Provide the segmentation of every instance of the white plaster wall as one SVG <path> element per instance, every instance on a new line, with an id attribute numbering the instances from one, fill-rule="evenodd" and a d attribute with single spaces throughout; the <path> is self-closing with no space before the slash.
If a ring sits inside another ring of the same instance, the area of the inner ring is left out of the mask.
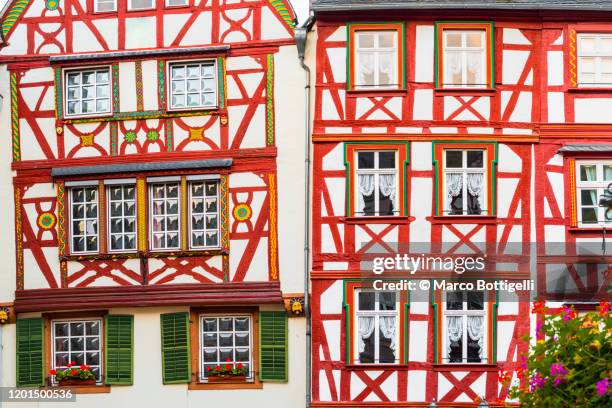
<path id="1" fill-rule="evenodd" d="M 182 408 L 212 406 L 237 407 L 243 406 L 256 407 L 284 408 L 288 406 L 298 407 L 304 405 L 305 393 L 304 377 L 305 369 L 305 318 L 289 318 L 288 368 L 289 366 L 288 383 L 263 383 L 263 389 L 239 390 L 188 390 L 186 384 L 163 385 L 162 380 L 160 319 L 160 314 L 187 311 L 186 307 L 167 307 L 163 308 L 118 308 L 108 310 L 112 314 L 134 314 L 134 382 L 132 386 L 111 386 L 111 393 L 77 395 L 77 401 L 70 406 L 93 408 L 161 407 L 170 406 L 174 408 Z M 1 386 L 15 386 L 14 325 L 0 326 L 3 340 L 5 344 L 2 369 L 5 374 Z M 2 404 L 3 408 L 64 408 L 68 405 L 64 403 L 32 403 Z"/>

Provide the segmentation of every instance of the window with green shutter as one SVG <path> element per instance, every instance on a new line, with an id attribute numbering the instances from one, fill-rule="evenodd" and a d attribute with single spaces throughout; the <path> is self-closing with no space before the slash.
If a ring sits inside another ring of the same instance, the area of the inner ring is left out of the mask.
<path id="1" fill-rule="evenodd" d="M 134 318 L 130 315 L 107 315 L 105 318 L 106 337 L 105 338 L 106 350 L 105 357 L 106 365 L 105 380 L 106 384 L 129 385 L 133 384 L 133 326 Z"/>
<path id="2" fill-rule="evenodd" d="M 44 385 L 44 321 L 42 318 L 19 318 L 16 323 L 16 342 L 17 386 L 40 386 Z"/>
<path id="3" fill-rule="evenodd" d="M 288 377 L 288 371 L 287 356 L 288 350 L 287 327 L 287 315 L 285 311 L 279 312 L 266 311 L 260 313 L 259 323 L 260 327 L 259 333 L 260 341 L 260 381 L 287 381 Z"/>
<path id="4" fill-rule="evenodd" d="M 162 355 L 163 384 L 180 383 L 190 383 L 191 377 L 189 327 L 189 314 L 185 312 L 181 313 L 161 314 Z"/>

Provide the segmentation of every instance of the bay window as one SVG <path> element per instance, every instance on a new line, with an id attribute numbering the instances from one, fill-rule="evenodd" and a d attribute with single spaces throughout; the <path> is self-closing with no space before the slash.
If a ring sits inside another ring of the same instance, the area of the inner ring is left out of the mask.
<path id="1" fill-rule="evenodd" d="M 446 149 L 444 152 L 444 172 L 445 198 L 444 212 L 448 215 L 480 215 L 487 214 L 487 209 L 485 204 L 487 171 L 485 166 L 486 160 L 486 150 L 454 149 Z"/>
<path id="2" fill-rule="evenodd" d="M 487 357 L 486 343 L 487 335 L 486 305 L 484 292 L 477 291 L 473 292 L 444 292 L 443 303 L 443 322 L 442 326 L 443 348 L 443 362 L 450 363 L 487 363 Z"/>
<path id="3" fill-rule="evenodd" d="M 356 160 L 357 164 L 356 169 L 356 215 L 369 216 L 376 216 L 395 215 L 399 214 L 398 199 L 398 175 L 396 151 L 356 151 Z"/>
<path id="4" fill-rule="evenodd" d="M 362 364 L 385 363 L 399 363 L 399 327 L 400 323 L 399 304 L 399 293 L 388 291 L 377 291 L 358 288 L 355 292 L 355 328 L 354 339 L 355 361 Z"/>
<path id="5" fill-rule="evenodd" d="M 606 208 L 598 206 L 600 196 L 603 195 L 609 185 L 612 184 L 612 160 L 599 160 L 597 161 L 576 161 L 576 188 L 578 208 L 578 217 L 579 225 L 584 227 L 601 225 L 604 223 L 612 223 L 612 211 L 606 211 Z"/>

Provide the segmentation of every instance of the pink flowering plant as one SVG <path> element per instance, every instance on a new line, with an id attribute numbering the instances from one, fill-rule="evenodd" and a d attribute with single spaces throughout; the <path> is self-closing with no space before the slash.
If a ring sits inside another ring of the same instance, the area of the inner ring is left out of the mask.
<path id="1" fill-rule="evenodd" d="M 528 355 L 524 356 L 517 372 L 518 382 L 510 388 L 509 396 L 519 401 L 521 407 L 561 407 L 565 406 L 588 407 L 612 406 L 612 324 L 611 303 L 602 301 L 596 311 L 580 315 L 571 307 L 565 306 L 556 313 L 549 313 L 543 302 L 535 302 L 532 312 L 538 314 L 538 322 L 536 326 L 537 340 L 530 348 Z M 502 383 L 509 384 L 509 378 L 505 376 Z"/>

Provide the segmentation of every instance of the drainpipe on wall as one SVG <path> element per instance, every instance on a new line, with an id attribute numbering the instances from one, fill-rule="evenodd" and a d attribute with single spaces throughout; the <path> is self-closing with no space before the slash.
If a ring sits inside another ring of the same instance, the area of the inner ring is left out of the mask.
<path id="1" fill-rule="evenodd" d="M 304 228 L 304 306 L 306 321 L 306 394 L 305 407 L 310 408 L 311 402 L 311 367 L 312 357 L 311 350 L 312 344 L 311 325 L 310 302 L 310 229 L 310 161 L 311 138 L 310 127 L 310 69 L 304 62 L 307 38 L 308 34 L 314 23 L 314 17 L 312 13 L 302 26 L 295 29 L 294 36 L 296 43 L 300 65 L 305 72 L 305 125 L 304 129 L 305 133 L 305 205 Z"/>

